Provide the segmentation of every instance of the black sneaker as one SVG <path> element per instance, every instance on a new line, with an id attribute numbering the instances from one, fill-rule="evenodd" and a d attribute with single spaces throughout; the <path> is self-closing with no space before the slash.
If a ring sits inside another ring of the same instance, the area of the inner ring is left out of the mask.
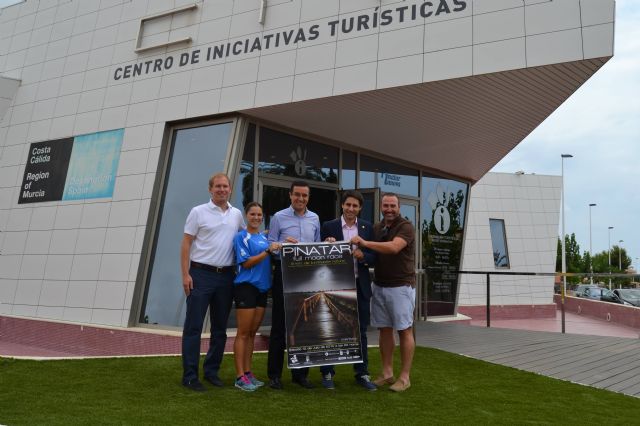
<path id="1" fill-rule="evenodd" d="M 271 378 L 269 382 L 269 387 L 275 390 L 281 390 L 283 389 L 283 385 L 280 379 L 278 378 Z"/>
<path id="2" fill-rule="evenodd" d="M 207 390 L 206 389 L 200 381 L 196 379 L 193 379 L 187 382 L 183 382 L 183 386 L 191 390 L 198 392 L 204 392 Z"/>
<path id="3" fill-rule="evenodd" d="M 305 377 L 300 377 L 298 378 L 292 378 L 292 382 L 297 384 L 306 389 L 312 389 L 316 387 Z"/>
<path id="4" fill-rule="evenodd" d="M 218 387 L 222 387 L 225 385 L 224 384 L 221 379 L 217 376 L 206 376 L 205 379 L 207 381 L 213 385 L 214 386 Z"/>

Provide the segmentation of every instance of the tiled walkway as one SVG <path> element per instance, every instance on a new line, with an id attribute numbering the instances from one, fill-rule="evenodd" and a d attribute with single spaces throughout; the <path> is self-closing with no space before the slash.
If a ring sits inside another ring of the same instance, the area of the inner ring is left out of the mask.
<path id="1" fill-rule="evenodd" d="M 640 338 L 611 337 L 499 328 L 476 327 L 459 324 L 421 322 L 416 325 L 417 345 L 435 348 L 450 352 L 555 378 L 640 397 Z"/>

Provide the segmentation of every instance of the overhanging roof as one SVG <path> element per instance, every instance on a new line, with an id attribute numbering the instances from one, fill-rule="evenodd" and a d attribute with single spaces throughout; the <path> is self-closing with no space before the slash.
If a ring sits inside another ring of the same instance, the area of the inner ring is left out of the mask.
<path id="1" fill-rule="evenodd" d="M 541 123 L 589 78 L 611 58 L 605 57 L 473 76 L 316 99 L 242 111 L 247 115 L 287 127 L 407 161 L 428 169 L 474 182 L 478 180 Z"/>

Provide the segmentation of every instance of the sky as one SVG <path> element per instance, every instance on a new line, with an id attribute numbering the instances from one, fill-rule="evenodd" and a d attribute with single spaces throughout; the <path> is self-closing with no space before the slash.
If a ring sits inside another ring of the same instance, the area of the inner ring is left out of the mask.
<path id="1" fill-rule="evenodd" d="M 637 270 L 640 263 L 640 210 L 640 24 L 640 2 L 636 0 L 617 0 L 615 32 L 614 57 L 606 64 L 513 150 L 494 167 L 491 171 L 514 173 L 520 169 L 528 173 L 561 175 L 561 154 L 570 154 L 574 156 L 564 160 L 565 223 L 566 234 L 575 233 L 581 252 L 589 251 L 589 204 L 593 202 L 591 221 L 593 254 L 609 249 L 609 226 L 615 227 L 610 232 L 611 246 L 621 245 Z M 617 258 L 611 261 L 617 265 Z"/>
<path id="2" fill-rule="evenodd" d="M 18 3 L 23 0 L 0 0 L 0 8 L 6 7 L 6 6 Z"/>
<path id="3" fill-rule="evenodd" d="M 640 265 L 640 137 L 640 24 L 640 0 L 616 0 L 615 56 L 502 160 L 491 171 L 512 173 L 522 170 L 526 173 L 561 175 L 561 154 L 572 154 L 573 158 L 565 159 L 564 167 L 565 195 L 565 225 L 567 234 L 575 233 L 582 252 L 589 249 L 589 204 L 593 203 L 591 222 L 593 252 L 597 253 L 608 250 L 609 246 L 620 245 L 626 250 L 637 270 Z M 0 8 L 20 1 L 14 0 L 0 0 Z M 615 227 L 609 233 L 608 226 Z"/>

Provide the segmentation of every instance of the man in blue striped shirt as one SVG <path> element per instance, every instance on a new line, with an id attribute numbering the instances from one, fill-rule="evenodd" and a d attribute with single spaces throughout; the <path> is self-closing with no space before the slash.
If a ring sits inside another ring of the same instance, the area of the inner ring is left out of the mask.
<path id="1" fill-rule="evenodd" d="M 276 213 L 271 221 L 268 239 L 271 242 L 301 243 L 320 242 L 320 224 L 318 215 L 307 209 L 310 193 L 310 187 L 306 182 L 296 181 L 291 184 L 289 195 L 291 202 L 291 206 Z M 276 260 L 275 265 L 272 289 L 273 306 L 272 311 L 272 323 L 269 341 L 268 362 L 268 376 L 270 380 L 269 387 L 279 390 L 283 388 L 281 380 L 286 342 L 283 286 L 282 281 L 282 274 L 280 262 Z M 308 368 L 292 369 L 292 381 L 307 389 L 315 387 L 308 380 Z"/>

